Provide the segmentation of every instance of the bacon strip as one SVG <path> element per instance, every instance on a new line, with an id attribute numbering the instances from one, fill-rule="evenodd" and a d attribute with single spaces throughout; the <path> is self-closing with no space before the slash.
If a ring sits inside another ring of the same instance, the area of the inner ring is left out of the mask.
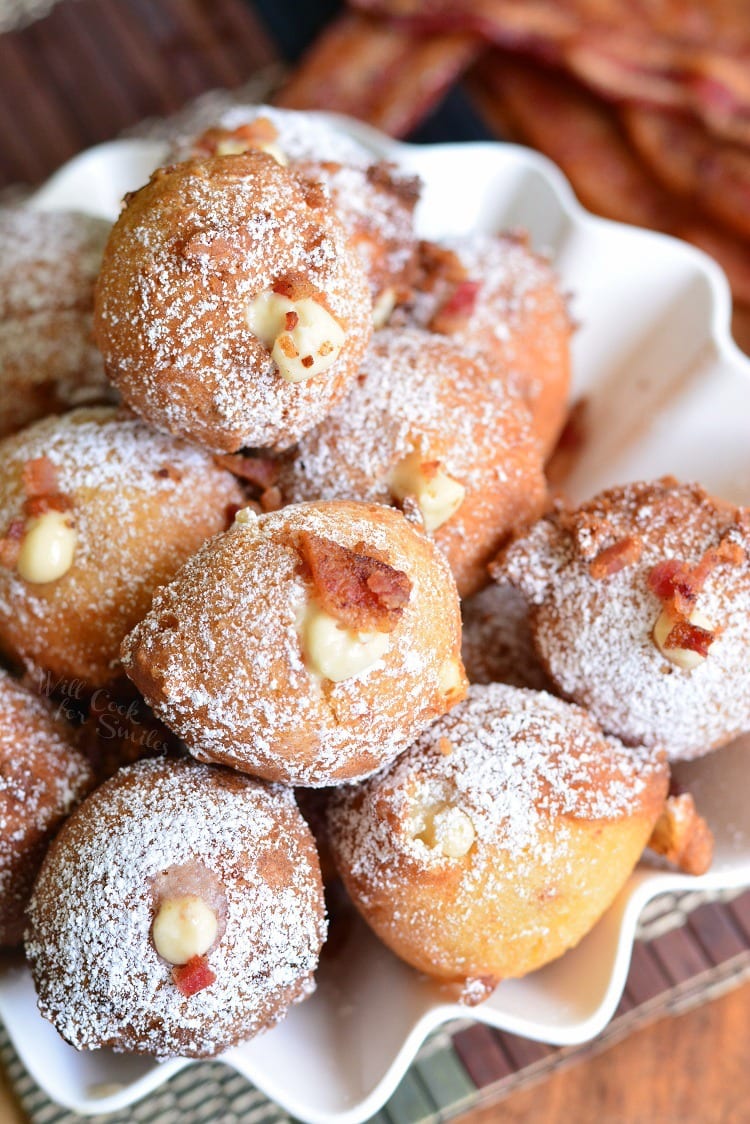
<path id="1" fill-rule="evenodd" d="M 303 531 L 299 537 L 300 554 L 309 571 L 317 600 L 321 608 L 342 622 L 348 628 L 359 631 L 391 632 L 399 622 L 411 593 L 411 582 L 406 574 L 367 554 L 351 550 L 311 532 Z"/>
<path id="2" fill-rule="evenodd" d="M 444 93 L 479 54 L 482 44 L 475 35 L 468 35 L 460 31 L 426 37 L 402 27 L 377 22 L 351 11 L 330 24 L 305 56 L 290 80 L 274 99 L 275 104 L 287 108 L 332 110 L 360 118 L 394 136 L 404 136 L 438 103 Z"/>
<path id="3" fill-rule="evenodd" d="M 221 455 L 217 454 L 213 457 L 215 463 L 239 478 L 248 482 L 263 490 L 273 486 L 278 478 L 279 466 L 277 462 L 270 458 L 240 454 L 233 454 Z"/>
<path id="4" fill-rule="evenodd" d="M 701 119 L 710 131 L 741 143 L 750 142 L 750 76 L 747 65 L 750 37 L 746 6 L 736 0 L 660 0 L 658 4 L 623 5 L 616 0 L 465 0 L 350 0 L 361 11 L 402 20 L 407 28 L 430 35 L 458 29 L 480 36 L 489 44 L 529 53 L 541 61 L 562 66 L 604 98 L 618 103 L 626 101 L 685 111 Z"/>
<path id="5" fill-rule="evenodd" d="M 637 535 L 624 538 L 603 549 L 589 564 L 589 571 L 594 580 L 600 580 L 606 577 L 612 576 L 628 566 L 638 561 L 642 553 L 643 545 L 641 540 Z"/>
<path id="6" fill-rule="evenodd" d="M 676 198 L 641 164 L 628 141 L 614 112 L 560 72 L 545 70 L 525 61 L 494 53 L 476 67 L 469 80 L 473 96 L 491 126 L 505 135 L 536 147 L 561 166 L 583 204 L 591 210 L 612 219 L 667 232 L 683 238 L 714 256 L 726 273 L 736 299 L 750 306 L 750 245 L 706 219 L 690 198 Z"/>

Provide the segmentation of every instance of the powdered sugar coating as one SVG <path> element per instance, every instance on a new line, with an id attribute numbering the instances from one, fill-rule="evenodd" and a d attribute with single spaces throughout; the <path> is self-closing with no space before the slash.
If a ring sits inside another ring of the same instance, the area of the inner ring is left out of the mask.
<path id="1" fill-rule="evenodd" d="M 465 701 L 432 725 L 394 765 L 358 788 L 336 795 L 328 818 L 335 859 L 358 906 L 383 939 L 418 967 L 448 978 L 516 975 L 535 968 L 577 941 L 611 900 L 637 860 L 666 795 L 667 771 L 663 756 L 652 750 L 627 747 L 603 734 L 585 711 L 545 693 L 494 684 L 470 687 Z M 419 835 L 420 816 L 447 807 L 468 817 L 474 833 L 471 849 L 460 858 L 450 858 Z"/>
<path id="2" fill-rule="evenodd" d="M 210 1056 L 274 1024 L 293 1002 L 305 998 L 314 988 L 313 974 L 326 929 L 320 872 L 311 835 L 298 812 L 291 791 L 267 786 L 230 772 L 184 761 L 153 760 L 123 769 L 94 793 L 64 828 L 45 861 L 29 911 L 30 923 L 26 947 L 38 992 L 40 1010 L 73 1046 L 90 1049 L 105 1047 L 159 1055 Z M 187 998 L 172 981 L 171 966 L 158 955 L 150 936 L 155 910 L 155 882 L 167 870 L 194 865 L 215 879 L 224 905 L 218 939 L 206 956 L 216 982 Z"/>
<path id="3" fill-rule="evenodd" d="M 542 662 L 560 691 L 588 708 L 603 727 L 630 742 L 665 745 L 672 759 L 694 758 L 750 729 L 750 679 L 747 673 L 747 654 L 750 647 L 750 536 L 747 510 L 733 508 L 707 495 L 700 486 L 666 479 L 652 483 L 637 483 L 605 491 L 570 515 L 559 512 L 545 519 L 511 547 L 496 568 L 497 577 L 511 581 L 529 600 L 534 640 Z M 714 566 L 697 598 L 696 607 L 718 631 L 705 659 L 691 671 L 682 670 L 666 659 L 654 642 L 652 632 L 663 605 L 647 584 L 650 571 L 659 563 L 673 558 L 693 566 L 724 538 L 741 546 L 745 562 Z M 588 567 L 599 552 L 634 534 L 643 543 L 640 558 L 613 575 L 595 581 Z"/>
<path id="4" fill-rule="evenodd" d="M 0 503 L 0 533 L 5 533 L 14 520 L 25 520 L 24 464 L 46 456 L 54 467 L 57 490 L 71 501 L 69 514 L 77 533 L 72 568 L 54 583 L 34 584 L 24 581 L 12 566 L 0 565 L 0 643 L 6 654 L 29 665 L 48 668 L 57 676 L 82 678 L 95 686 L 117 675 L 119 642 L 146 610 L 155 587 L 172 577 L 181 564 L 208 536 L 226 527 L 226 505 L 242 503 L 242 493 L 235 480 L 200 449 L 151 430 L 132 415 L 109 408 L 90 408 L 46 419 L 1 442 Z"/>
<path id="5" fill-rule="evenodd" d="M 400 175 L 394 166 L 382 163 L 366 168 L 346 164 L 318 161 L 305 161 L 296 166 L 300 173 L 323 185 L 330 198 L 333 209 L 342 222 L 361 261 L 368 280 L 373 301 L 390 289 L 394 300 L 404 296 L 415 272 L 417 243 L 414 228 L 413 215 L 419 192 L 418 180 Z"/>
<path id="6" fill-rule="evenodd" d="M 248 523 L 239 523 L 207 544 L 155 598 L 150 612 L 125 640 L 122 651 L 123 666 L 159 716 L 182 738 L 196 758 L 221 762 L 267 778 L 305 786 L 322 786 L 368 775 L 406 748 L 423 728 L 461 696 L 464 682 L 460 659 L 460 621 L 458 599 L 448 568 L 430 542 L 397 512 L 382 506 L 342 503 L 294 505 Z M 360 674 L 339 682 L 319 678 L 306 667 L 298 626 L 299 615 L 314 593 L 303 573 L 297 539 L 304 530 L 384 561 L 407 574 L 412 584 L 409 600 L 390 638 L 388 653 Z M 455 674 L 452 687 L 445 684 L 446 665 Z"/>
<path id="7" fill-rule="evenodd" d="M 466 280 L 478 286 L 467 316 L 459 319 L 449 332 L 452 338 L 467 349 L 489 356 L 492 365 L 500 368 L 512 389 L 526 401 L 546 454 L 551 450 L 564 422 L 570 378 L 569 342 L 572 326 L 555 272 L 544 258 L 531 251 L 525 238 L 510 234 L 492 235 L 477 233 L 448 240 L 437 246 L 423 243 L 421 276 L 416 279 L 412 303 L 397 311 L 395 322 L 429 328 L 439 311 L 456 290 L 455 264 L 463 271 Z M 453 267 L 445 268 L 444 251 L 456 256 Z"/>
<path id="8" fill-rule="evenodd" d="M 425 461 L 440 460 L 446 473 L 465 487 L 466 495 L 458 510 L 434 533 L 434 540 L 448 559 L 462 597 L 486 584 L 485 566 L 512 529 L 533 520 L 542 510 L 546 493 L 541 454 L 532 434 L 527 408 L 509 390 L 502 376 L 491 377 L 483 362 L 464 353 L 450 341 L 417 329 L 387 329 L 375 334 L 356 383 L 346 398 L 317 428 L 301 440 L 293 457 L 280 469 L 279 486 L 286 501 L 351 498 L 368 502 L 393 503 L 390 479 L 395 466 L 419 448 Z"/>
<path id="9" fill-rule="evenodd" d="M 371 162 L 371 153 L 352 137 L 312 114 L 259 104 L 231 106 L 219 115 L 212 125 L 229 132 L 262 118 L 269 121 L 279 135 L 274 142 L 289 161 L 316 160 L 365 167 Z M 195 148 L 200 135 L 179 137 L 170 155 L 170 162 L 189 159 L 201 153 Z"/>
<path id="10" fill-rule="evenodd" d="M 0 436 L 13 432 L 37 418 L 66 407 L 111 398 L 114 393 L 105 378 L 102 360 L 91 339 L 93 290 L 110 224 L 96 217 L 75 213 L 48 213 L 18 208 L 0 208 L 0 411 Z"/>
<path id="11" fill-rule="evenodd" d="M 343 230 L 319 188 L 283 169 L 267 154 L 252 153 L 182 163 L 156 172 L 148 185 L 131 197 L 110 238 L 97 288 L 94 330 L 110 377 L 131 407 L 159 428 L 188 437 L 215 451 L 233 452 L 244 446 L 287 447 L 316 423 L 343 394 L 361 360 L 371 329 L 371 303 L 364 274 Z M 246 318 L 249 303 L 290 274 L 300 274 L 320 294 L 346 335 L 336 361 L 325 371 L 302 382 L 286 382 L 268 350 L 251 331 Z"/>
<path id="12" fill-rule="evenodd" d="M 536 656 L 528 620 L 528 607 L 522 595 L 510 585 L 493 583 L 462 603 L 462 658 L 470 682 L 481 684 L 500 682 L 514 686 L 542 690 L 549 690 L 549 681 Z"/>
<path id="13" fill-rule="evenodd" d="M 94 782 L 91 770 L 83 755 L 74 747 L 72 732 L 54 718 L 50 708 L 39 698 L 16 682 L 4 671 L 0 670 L 0 945 L 20 944 L 25 924 L 24 913 L 38 869 L 54 832 Z"/>

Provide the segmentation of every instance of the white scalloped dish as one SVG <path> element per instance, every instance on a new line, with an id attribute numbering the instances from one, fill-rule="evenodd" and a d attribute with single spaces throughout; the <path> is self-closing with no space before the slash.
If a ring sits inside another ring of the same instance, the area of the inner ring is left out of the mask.
<path id="1" fill-rule="evenodd" d="M 724 276 L 708 257 L 674 239 L 594 218 L 580 208 L 560 172 L 545 159 L 518 147 L 493 143 L 418 147 L 397 144 L 351 121 L 339 124 L 376 152 L 419 174 L 425 184 L 418 222 L 422 234 L 436 238 L 473 230 L 528 229 L 535 246 L 550 252 L 581 326 L 574 339 L 575 398 L 587 396 L 591 432 L 567 489 L 578 500 L 612 484 L 669 473 L 697 481 L 730 501 L 750 503 L 750 365 L 729 336 L 730 297 Z M 625 982 L 638 916 L 646 901 L 666 891 L 731 888 L 750 883 L 750 740 L 747 736 L 726 749 L 678 769 L 678 779 L 693 792 L 717 839 L 712 872 L 697 879 L 643 866 L 636 871 L 608 913 L 576 949 L 526 979 L 503 982 L 483 1005 L 469 1010 L 449 1002 L 439 987 L 396 959 L 358 924 L 339 954 L 323 963 L 317 993 L 272 1031 L 227 1054 L 223 1059 L 296 1117 L 311 1124 L 354 1124 L 372 1115 L 391 1094 L 427 1033 L 449 1019 L 468 1017 L 548 1043 L 571 1044 L 596 1036 L 614 1012 Z M 82 1114 L 116 1111 L 159 1086 L 188 1061 L 156 1062 L 104 1052 L 76 1054 L 38 1014 L 27 969 L 10 963 L 0 969 L 0 1014 L 25 1065 L 50 1098 Z M 51 210 L 71 208 L 115 217 L 122 194 L 142 183 L 163 154 L 161 143 L 121 140 L 93 149 L 67 164 L 36 196 L 35 206 Z"/>

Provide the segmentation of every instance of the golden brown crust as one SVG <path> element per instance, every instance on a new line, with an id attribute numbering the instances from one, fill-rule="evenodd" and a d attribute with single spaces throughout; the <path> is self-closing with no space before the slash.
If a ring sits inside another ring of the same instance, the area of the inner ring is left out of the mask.
<path id="1" fill-rule="evenodd" d="M 160 1056 L 209 1057 L 275 1024 L 291 1004 L 310 994 L 325 927 L 322 885 L 314 843 L 289 791 L 264 785 L 238 774 L 185 761 L 153 760 L 124 768 L 94 792 L 56 838 L 40 873 L 30 910 L 26 947 L 38 992 L 40 1009 L 66 1039 L 80 1049 L 105 1047 Z M 196 894 L 216 913 L 217 936 L 205 955 L 212 981 L 192 996 L 174 980 L 173 965 L 158 954 L 152 935 L 153 920 L 164 898 Z"/>
<path id="2" fill-rule="evenodd" d="M 470 595 L 487 583 L 486 564 L 512 531 L 536 519 L 547 503 L 541 454 L 532 431 L 528 409 L 510 390 L 503 375 L 491 376 L 483 359 L 468 355 L 453 342 L 419 329 L 385 329 L 375 335 L 356 384 L 345 401 L 301 441 L 293 456 L 282 463 L 278 483 L 286 502 L 355 498 L 368 502 L 406 505 L 394 486 L 394 470 L 417 452 L 420 456 L 420 471 L 425 476 L 439 468 L 466 490 L 458 508 L 430 534 L 448 560 L 462 598 Z"/>
<path id="3" fill-rule="evenodd" d="M 460 658 L 460 618 L 457 594 L 447 566 L 430 541 L 398 512 L 383 506 L 341 502 L 295 505 L 235 526 L 209 542 L 154 599 L 150 613 L 123 642 L 123 662 L 128 674 L 159 716 L 184 739 L 192 753 L 201 759 L 223 763 L 271 780 L 318 787 L 366 776 L 404 749 L 424 726 L 461 698 L 466 685 Z M 387 651 L 363 672 L 336 682 L 308 668 L 299 625 L 315 595 L 302 566 L 298 541 L 305 530 L 360 554 L 367 553 L 406 575 L 413 589 L 397 624 L 387 636 Z"/>
<path id="4" fill-rule="evenodd" d="M 43 457 L 54 467 L 57 483 L 76 535 L 72 566 L 54 582 L 32 583 L 22 579 L 15 568 L 17 557 L 3 549 L 0 557 L 0 645 L 6 656 L 29 667 L 40 667 L 63 679 L 80 679 L 93 688 L 117 676 L 120 640 L 145 612 L 155 588 L 169 579 L 206 538 L 226 527 L 227 506 L 243 503 L 243 493 L 232 476 L 213 464 L 209 455 L 151 430 L 131 416 L 103 407 L 46 419 L 3 441 L 0 477 L 0 532 L 7 537 L 18 526 L 21 542 L 35 511 L 26 511 L 30 502 L 37 504 L 45 497 L 30 497 L 24 481 L 29 465 Z"/>
<path id="5" fill-rule="evenodd" d="M 72 729 L 42 700 L 0 671 L 0 946 L 11 946 L 20 943 L 25 925 L 25 911 L 35 878 L 51 840 L 61 824 L 94 783 L 93 774 L 85 758 L 75 746 Z"/>
<path id="6" fill-rule="evenodd" d="M 356 906 L 381 939 L 400 956 L 427 974 L 454 981 L 496 980 L 521 975 L 540 967 L 577 943 L 614 899 L 641 855 L 667 795 L 668 774 L 663 755 L 638 748 L 630 749 L 603 734 L 584 711 L 545 694 L 496 685 L 470 688 L 466 701 L 436 723 L 390 768 L 353 790 L 341 790 L 333 799 L 329 817 L 330 839 L 336 863 Z"/>
<path id="7" fill-rule="evenodd" d="M 244 446 L 289 446 L 342 397 L 359 364 L 371 330 L 371 304 L 364 277 L 343 230 L 324 199 L 311 196 L 308 182 L 280 166 L 267 154 L 255 152 L 190 161 L 159 170 L 145 187 L 131 196 L 109 239 L 96 291 L 95 334 L 110 377 L 130 405 L 157 427 L 189 437 L 217 452 L 234 452 Z M 281 376 L 269 350 L 250 329 L 246 316 L 252 300 L 295 271 L 318 293 L 325 294 L 325 302 L 346 335 L 340 353 L 330 368 L 302 382 L 288 382 Z"/>

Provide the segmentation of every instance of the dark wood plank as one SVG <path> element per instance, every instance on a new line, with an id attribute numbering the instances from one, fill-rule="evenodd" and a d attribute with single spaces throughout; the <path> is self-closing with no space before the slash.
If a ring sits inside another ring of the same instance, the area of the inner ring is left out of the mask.
<path id="1" fill-rule="evenodd" d="M 731 919 L 731 915 L 724 905 L 718 902 L 707 902 L 696 909 L 688 917 L 687 925 L 694 935 L 713 964 L 718 965 L 747 951 L 749 945 Z"/>
<path id="2" fill-rule="evenodd" d="M 499 1037 L 503 1048 L 509 1055 L 518 1071 L 541 1061 L 546 1058 L 553 1052 L 555 1048 L 546 1044 L 506 1033 L 500 1033 Z"/>
<path id="3" fill-rule="evenodd" d="M 688 928 L 684 926 L 673 930 L 649 942 L 650 949 L 673 984 L 680 984 L 713 967 L 710 960 Z"/>
<path id="4" fill-rule="evenodd" d="M 114 136 L 145 117 L 172 114 L 189 99 L 211 88 L 239 85 L 277 57 L 253 5 L 234 0 L 61 0 L 45 18 L 17 32 L 0 36 L 0 186 L 18 182 L 37 183 L 77 151 Z"/>
<path id="5" fill-rule="evenodd" d="M 475 1024 L 457 1033 L 453 1038 L 453 1047 L 477 1087 L 482 1088 L 501 1080 L 515 1071 L 515 1065 L 502 1047 L 501 1036 L 485 1025 Z"/>
<path id="6" fill-rule="evenodd" d="M 634 945 L 629 973 L 626 985 L 626 993 L 635 1007 L 655 998 L 669 989 L 671 982 L 658 961 L 644 942 L 638 941 Z"/>
<path id="7" fill-rule="evenodd" d="M 733 921 L 738 925 L 740 930 L 750 943 L 750 891 L 740 895 L 731 901 L 728 906 Z"/>

